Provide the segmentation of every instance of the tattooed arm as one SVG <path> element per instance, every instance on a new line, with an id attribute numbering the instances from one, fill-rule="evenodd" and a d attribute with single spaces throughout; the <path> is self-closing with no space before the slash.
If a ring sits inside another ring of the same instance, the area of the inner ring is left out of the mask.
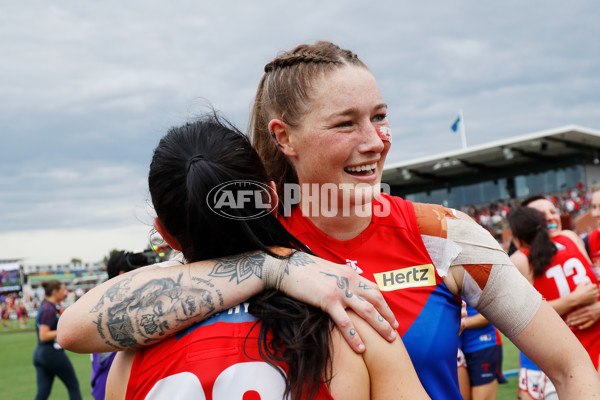
<path id="1" fill-rule="evenodd" d="M 155 265 L 140 268 L 112 279 L 94 288 L 65 310 L 58 323 L 58 341 L 66 350 L 83 353 L 132 349 L 159 341 L 194 323 L 205 319 L 216 313 L 237 305 L 263 290 L 263 267 L 270 256 L 263 253 L 247 253 L 242 255 L 163 268 Z M 289 296 L 320 308 L 330 315 L 347 341 L 356 352 L 364 352 L 364 346 L 346 312 L 346 308 L 351 308 L 371 325 L 383 336 L 391 341 L 397 336 L 390 323 L 397 327 L 397 322 L 376 286 L 345 266 L 338 265 L 304 253 L 296 252 L 287 259 L 280 290 Z"/>

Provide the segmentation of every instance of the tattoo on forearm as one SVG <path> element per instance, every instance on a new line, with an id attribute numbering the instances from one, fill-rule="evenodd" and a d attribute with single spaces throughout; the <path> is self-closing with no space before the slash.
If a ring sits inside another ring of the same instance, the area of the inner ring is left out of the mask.
<path id="1" fill-rule="evenodd" d="M 289 265 L 300 267 L 311 264 L 313 264 L 316 262 L 312 259 L 306 254 L 302 252 L 298 251 L 294 251 L 292 255 L 289 257 L 288 262 Z"/>
<path id="2" fill-rule="evenodd" d="M 134 272 L 119 280 L 109 287 L 90 312 L 97 315 L 95 323 L 101 338 L 106 343 L 118 350 L 139 347 L 139 344 L 152 342 L 165 335 L 175 333 L 174 329 L 183 329 L 193 322 L 205 318 L 223 310 L 226 304 L 225 297 L 226 293 L 216 288 L 215 279 L 225 278 L 234 285 L 238 285 L 254 276 L 262 280 L 263 264 L 267 255 L 261 252 L 228 257 L 214 260 L 214 266 L 207 277 L 205 272 L 192 277 L 193 271 L 188 269 L 185 276 L 192 279 L 183 284 L 183 271 L 175 279 L 167 277 L 146 281 L 143 277 L 146 272 Z M 288 259 L 287 268 L 291 265 L 299 267 L 316 263 L 307 254 L 296 251 Z M 336 278 L 338 287 L 344 289 L 347 297 L 355 295 L 350 291 L 348 279 L 330 275 Z"/>
<path id="3" fill-rule="evenodd" d="M 203 284 L 211 288 L 212 288 L 215 286 L 210 280 L 206 280 L 202 278 L 198 277 L 192 277 L 192 282 L 199 284 Z"/>
<path id="4" fill-rule="evenodd" d="M 240 283 L 253 276 L 261 278 L 262 276 L 262 267 L 266 257 L 265 253 L 256 253 L 258 254 L 226 257 L 215 260 L 215 266 L 209 275 L 209 276 L 217 278 L 228 277 L 230 282 L 235 280 L 239 286 Z"/>
<path id="5" fill-rule="evenodd" d="M 127 281 L 120 282 L 111 287 L 93 310 L 98 310 L 103 307 L 106 301 L 109 305 L 106 312 L 106 317 L 100 312 L 97 324 L 101 337 L 106 335 L 102 327 L 105 326 L 109 336 L 116 343 L 115 347 L 128 348 L 135 347 L 141 341 L 148 343 L 170 332 L 170 321 L 178 323 L 187 321 L 191 318 L 214 313 L 216 308 L 210 291 L 201 288 L 189 289 L 184 293 L 181 282 L 183 274 L 179 274 L 177 280 L 167 278 L 151 280 L 132 292 Z"/>
<path id="6" fill-rule="evenodd" d="M 126 315 L 122 315 L 121 318 L 117 318 L 111 319 L 107 322 L 107 327 L 112 338 L 114 340 L 122 346 L 125 347 L 135 346 L 137 342 L 134 338 L 134 333 L 133 326 L 130 319 Z"/>
<path id="7" fill-rule="evenodd" d="M 133 278 L 136 274 L 132 274 L 130 277 L 119 282 L 118 282 L 108 289 L 102 296 L 98 304 L 90 311 L 93 313 L 98 311 L 104 306 L 105 300 L 111 303 L 115 303 L 119 302 L 124 299 L 125 295 L 130 289 L 129 285 Z"/>
<path id="8" fill-rule="evenodd" d="M 221 291 L 217 289 L 216 292 L 216 293 L 219 298 L 219 304 L 221 308 L 223 308 L 225 303 L 224 304 L 224 299 L 223 295 Z"/>

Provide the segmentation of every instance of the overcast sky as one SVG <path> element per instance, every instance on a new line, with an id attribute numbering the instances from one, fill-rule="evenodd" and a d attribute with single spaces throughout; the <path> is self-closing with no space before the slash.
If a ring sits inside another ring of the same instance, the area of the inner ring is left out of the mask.
<path id="1" fill-rule="evenodd" d="M 330 40 L 357 53 L 375 74 L 386 102 L 394 140 L 388 163 L 460 148 L 460 137 L 449 129 L 459 109 L 463 109 L 469 146 L 570 124 L 600 129 L 600 3 L 595 1 L 351 1 L 195 1 L 36 1 L 0 1 L 0 259 L 23 258 L 25 264 L 66 263 L 75 257 L 87 262 L 99 261 L 112 249 L 140 250 L 147 246 L 153 213 L 149 201 L 146 179 L 152 151 L 166 130 L 202 112 L 207 101 L 245 130 L 253 96 L 265 64 L 282 50 L 321 39 Z"/>

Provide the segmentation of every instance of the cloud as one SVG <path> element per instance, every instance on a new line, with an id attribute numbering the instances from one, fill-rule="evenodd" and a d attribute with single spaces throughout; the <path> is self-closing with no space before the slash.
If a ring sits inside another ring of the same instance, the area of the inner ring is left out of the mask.
<path id="1" fill-rule="evenodd" d="M 88 3 L 65 0 L 50 3 L 36 0 L 24 5 L 18 2 L 0 3 L 0 39 L 4 47 L 0 64 L 0 185 L 0 223 L 4 240 L 0 257 L 15 253 L 5 247 L 29 236 L 29 247 L 16 252 L 31 260 L 38 241 L 51 242 L 54 234 L 71 243 L 85 235 L 98 245 L 109 245 L 93 234 L 120 237 L 117 231 L 140 224 L 144 232 L 153 215 L 147 206 L 146 176 L 152 150 L 169 127 L 182 123 L 206 109 L 207 101 L 244 130 L 263 66 L 280 51 L 302 43 L 326 38 L 354 51 L 367 63 L 377 79 L 389 109 L 389 117 L 395 138 L 388 162 L 414 158 L 460 147 L 460 138 L 448 129 L 460 109 L 464 109 L 468 143 L 474 144 L 573 123 L 600 129 L 600 79 L 597 72 L 600 68 L 600 6 L 594 2 L 552 0 L 543 4 L 513 1 L 416 3 L 407 1 L 382 1 L 375 4 L 357 0 L 326 2 L 313 0 L 283 4 L 274 0 L 251 2 L 145 1 Z M 65 260 L 77 255 L 65 250 Z M 74 240 L 66 239 L 72 229 Z"/>

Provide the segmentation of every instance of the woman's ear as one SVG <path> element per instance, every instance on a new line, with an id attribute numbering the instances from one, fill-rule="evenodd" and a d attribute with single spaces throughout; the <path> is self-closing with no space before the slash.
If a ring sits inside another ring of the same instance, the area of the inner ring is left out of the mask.
<path id="1" fill-rule="evenodd" d="M 286 123 L 279 119 L 272 119 L 268 125 L 269 131 L 272 138 L 277 146 L 286 156 L 291 157 L 296 156 L 296 152 L 294 148 L 290 139 L 290 135 L 289 128 Z"/>
<path id="2" fill-rule="evenodd" d="M 154 222 L 153 224 L 158 233 L 162 236 L 162 237 L 171 247 L 172 248 L 177 251 L 181 251 L 181 248 L 177 241 L 168 233 L 166 229 L 162 223 L 158 218 L 154 218 Z"/>

